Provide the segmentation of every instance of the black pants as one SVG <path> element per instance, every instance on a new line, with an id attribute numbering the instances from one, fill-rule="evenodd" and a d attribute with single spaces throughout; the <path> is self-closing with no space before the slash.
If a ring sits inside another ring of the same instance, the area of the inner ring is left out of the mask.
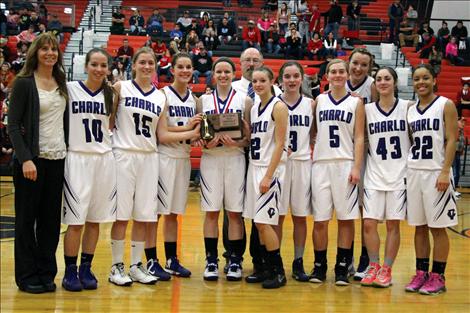
<path id="1" fill-rule="evenodd" d="M 64 172 L 64 160 L 49 160 L 38 158 L 33 160 L 37 170 L 37 181 L 32 181 L 24 178 L 21 164 L 15 159 L 13 179 L 15 188 L 15 279 L 17 285 L 26 284 L 48 283 L 53 281 L 57 273 L 57 265 L 55 255 L 59 239 L 60 229 L 62 193 Z"/>

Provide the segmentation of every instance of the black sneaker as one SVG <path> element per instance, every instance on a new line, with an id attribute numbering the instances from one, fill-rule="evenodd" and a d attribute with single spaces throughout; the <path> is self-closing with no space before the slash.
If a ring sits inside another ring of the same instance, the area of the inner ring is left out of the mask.
<path id="1" fill-rule="evenodd" d="M 274 268 L 273 271 L 269 277 L 265 279 L 262 283 L 262 287 L 266 289 L 274 289 L 279 288 L 285 285 L 286 285 L 287 280 L 286 279 L 285 273 L 283 268 Z"/>
<path id="2" fill-rule="evenodd" d="M 303 263 L 303 258 L 298 258 L 293 261 L 292 268 L 292 277 L 296 280 L 301 282 L 305 282 L 309 281 L 309 276 L 305 273 Z"/>
<path id="3" fill-rule="evenodd" d="M 266 274 L 263 266 L 259 265 L 254 265 L 254 269 L 253 273 L 246 277 L 245 276 L 245 281 L 248 283 L 258 283 L 262 282 L 266 279 L 267 275 Z"/>
<path id="4" fill-rule="evenodd" d="M 318 263 L 314 263 L 314 267 L 309 277 L 309 281 L 313 283 L 322 283 L 326 281 L 327 266 L 326 262 L 325 264 Z"/>
<path id="5" fill-rule="evenodd" d="M 224 270 L 223 268 L 225 274 L 227 274 L 229 269 L 230 261 L 230 257 L 229 252 L 225 251 L 222 256 L 224 257 L 226 262 L 224 266 Z"/>
<path id="6" fill-rule="evenodd" d="M 356 273 L 354 275 L 354 280 L 356 281 L 360 281 L 365 277 L 369 263 L 369 259 L 368 256 L 361 256 L 360 259 Z"/>
<path id="7" fill-rule="evenodd" d="M 345 286 L 349 285 L 348 273 L 348 269 L 347 264 L 343 263 L 340 263 L 335 265 L 335 284 L 338 286 Z"/>

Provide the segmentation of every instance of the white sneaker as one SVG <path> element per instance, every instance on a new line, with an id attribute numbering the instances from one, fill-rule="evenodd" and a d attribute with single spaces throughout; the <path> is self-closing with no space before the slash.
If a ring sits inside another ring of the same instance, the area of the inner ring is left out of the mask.
<path id="1" fill-rule="evenodd" d="M 130 267 L 130 270 L 129 275 L 132 280 L 143 284 L 147 284 L 151 285 L 156 283 L 158 279 L 154 276 L 149 273 L 148 272 L 145 268 L 141 262 L 137 263 L 139 264 L 135 264 Z"/>
<path id="2" fill-rule="evenodd" d="M 455 197 L 460 198 L 461 197 L 461 193 L 457 191 L 454 192 Z"/>
<path id="3" fill-rule="evenodd" d="M 230 263 L 228 269 L 228 271 L 226 277 L 228 281 L 240 281 L 242 278 L 242 267 L 240 263 Z"/>
<path id="4" fill-rule="evenodd" d="M 117 263 L 112 266 L 111 271 L 108 278 L 109 282 L 116 284 L 114 285 L 123 286 L 130 286 L 132 283 L 132 279 L 125 273 L 124 268 L 124 264 L 122 263 Z"/>
<path id="5" fill-rule="evenodd" d="M 213 260 L 209 260 L 207 258 L 206 262 L 206 265 L 205 270 L 203 276 L 204 280 L 210 281 L 214 281 L 218 280 L 218 266 L 217 259 Z"/>

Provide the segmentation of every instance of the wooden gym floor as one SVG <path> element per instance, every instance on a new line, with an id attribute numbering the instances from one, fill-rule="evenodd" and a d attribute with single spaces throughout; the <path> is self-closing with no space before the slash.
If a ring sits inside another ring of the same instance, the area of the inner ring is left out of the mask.
<path id="1" fill-rule="evenodd" d="M 92 268 L 99 281 L 98 290 L 73 293 L 64 291 L 60 285 L 64 270 L 63 255 L 63 234 L 59 245 L 57 255 L 59 270 L 56 280 L 59 289 L 54 293 L 32 295 L 18 291 L 14 281 L 13 248 L 13 238 L 1 239 L 1 286 L 1 312 L 130 312 L 306 312 L 433 312 L 437 310 L 441 313 L 470 312 L 470 237 L 470 193 L 465 193 L 459 203 L 459 225 L 449 232 L 451 248 L 446 274 L 448 292 L 437 296 L 426 296 L 405 292 L 404 287 L 414 272 L 413 229 L 402 222 L 402 237 L 400 250 L 393 271 L 394 286 L 387 289 L 365 288 L 354 282 L 348 287 L 336 287 L 333 282 L 334 276 L 332 269 L 334 264 L 336 248 L 336 222 L 331 222 L 328 255 L 330 267 L 326 284 L 299 283 L 290 278 L 293 249 L 291 220 L 287 217 L 284 228 L 284 238 L 281 250 L 288 279 L 287 287 L 276 290 L 263 290 L 259 284 L 252 285 L 241 282 L 227 282 L 222 274 L 218 282 L 205 282 L 202 278 L 205 257 L 202 231 L 203 217 L 199 209 L 199 193 L 190 192 L 187 212 L 181 220 L 179 254 L 182 263 L 192 271 L 193 275 L 190 279 L 174 278 L 168 282 L 159 282 L 154 286 L 134 285 L 130 287 L 119 287 L 107 282 L 111 259 L 110 245 L 110 224 L 103 225 Z M 0 213 L 2 217 L 14 216 L 13 199 L 14 190 L 10 178 L 0 177 Z M 310 272 L 313 262 L 313 251 L 311 239 L 312 219 L 309 218 L 307 244 L 304 259 L 306 270 Z M 252 269 L 248 248 L 245 254 L 244 274 L 248 274 Z M 158 251 L 160 259 L 164 259 L 164 253 L 161 232 L 159 228 Z M 2 232 L 8 231 L 8 218 L 2 218 Z M 125 260 L 129 261 L 129 241 L 127 243 Z M 219 239 L 219 256 L 224 251 Z M 384 236 L 384 226 L 380 225 L 380 234 Z M 356 259 L 361 248 L 356 244 Z M 356 230 L 356 243 L 360 241 Z"/>

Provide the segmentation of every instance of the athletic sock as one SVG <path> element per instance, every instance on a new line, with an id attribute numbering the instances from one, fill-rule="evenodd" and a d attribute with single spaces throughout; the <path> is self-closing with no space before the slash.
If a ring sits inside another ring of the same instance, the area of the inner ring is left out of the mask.
<path id="1" fill-rule="evenodd" d="M 296 259 L 303 258 L 304 252 L 305 247 L 301 246 L 294 246 L 294 259 Z"/>
<path id="2" fill-rule="evenodd" d="M 429 258 L 416 258 L 416 269 L 419 270 L 426 272 L 430 271 L 429 270 Z"/>
<path id="3" fill-rule="evenodd" d="M 231 256 L 240 257 L 240 258 L 242 257 L 243 245 L 243 239 L 238 239 L 240 240 L 229 240 L 229 243 L 231 251 Z"/>
<path id="4" fill-rule="evenodd" d="M 112 238 L 111 242 L 112 258 L 112 262 L 113 266 L 114 264 L 123 263 L 124 247 L 124 240 L 113 240 Z"/>
<path id="5" fill-rule="evenodd" d="M 157 258 L 157 250 L 156 245 L 155 247 L 145 248 L 145 253 L 147 261 L 152 260 L 156 260 Z"/>
<path id="6" fill-rule="evenodd" d="M 338 247 L 337 250 L 336 263 L 337 265 L 347 267 L 349 263 L 348 264 L 348 260 L 350 249 L 347 249 Z"/>
<path id="7" fill-rule="evenodd" d="M 81 264 L 88 263 L 90 263 L 91 265 L 94 255 L 95 254 L 91 254 L 83 253 L 82 251 L 81 256 Z"/>
<path id="8" fill-rule="evenodd" d="M 433 262 L 432 272 L 435 273 L 443 275 L 445 271 L 446 266 L 446 262 L 442 262 L 434 261 Z"/>
<path id="9" fill-rule="evenodd" d="M 142 262 L 142 254 L 144 251 L 145 242 L 143 241 L 131 241 L 131 261 L 130 265 L 132 266 Z"/>
<path id="10" fill-rule="evenodd" d="M 68 256 L 64 255 L 64 260 L 66 268 L 67 267 L 71 265 L 76 265 L 77 263 L 78 256 Z"/>
<path id="11" fill-rule="evenodd" d="M 171 258 L 176 258 L 177 254 L 177 243 L 175 242 L 165 242 L 164 245 L 165 249 L 165 253 L 166 257 L 167 260 Z"/>
<path id="12" fill-rule="evenodd" d="M 314 250 L 315 261 L 314 259 L 315 264 L 326 265 L 327 263 L 327 250 Z"/>
<path id="13" fill-rule="evenodd" d="M 217 245 L 218 243 L 218 238 L 211 238 L 205 237 L 204 240 L 205 245 L 206 257 L 216 257 L 217 259 L 218 253 Z"/>

